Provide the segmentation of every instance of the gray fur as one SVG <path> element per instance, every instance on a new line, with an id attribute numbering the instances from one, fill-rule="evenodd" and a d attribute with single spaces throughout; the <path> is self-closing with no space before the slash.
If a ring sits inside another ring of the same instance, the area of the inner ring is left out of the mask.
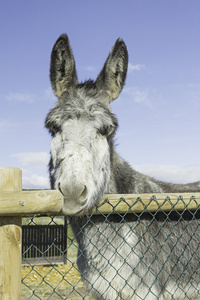
<path id="1" fill-rule="evenodd" d="M 65 209 L 68 214 L 75 235 L 79 245 L 78 260 L 78 266 L 89 289 L 97 299 L 190 299 L 198 299 L 200 284 L 200 241 L 199 219 L 198 212 L 194 220 L 192 214 L 141 214 L 140 216 L 136 214 L 86 217 L 86 213 L 100 201 L 105 193 L 145 193 L 200 192 L 200 182 L 185 184 L 172 184 L 159 181 L 135 171 L 115 152 L 113 139 L 117 128 L 117 119 L 110 110 L 109 103 L 117 97 L 121 91 L 125 82 L 128 62 L 128 53 L 125 45 L 121 38 L 117 40 L 110 53 L 103 68 L 96 81 L 88 81 L 78 84 L 75 63 L 67 35 L 61 35 L 52 49 L 50 76 L 53 89 L 59 100 L 46 118 L 46 126 L 53 136 L 50 165 L 50 178 L 52 188 L 58 188 L 63 194 L 65 202 Z M 98 141 L 99 145 L 105 145 L 106 149 L 103 157 L 105 161 L 97 161 L 101 157 L 94 145 Z M 84 178 L 81 172 L 85 167 L 89 170 Z M 100 167 L 93 170 L 89 162 Z M 92 172 L 97 173 L 90 177 Z M 97 151 L 93 155 L 92 151 Z M 94 182 L 89 178 L 94 178 Z"/>

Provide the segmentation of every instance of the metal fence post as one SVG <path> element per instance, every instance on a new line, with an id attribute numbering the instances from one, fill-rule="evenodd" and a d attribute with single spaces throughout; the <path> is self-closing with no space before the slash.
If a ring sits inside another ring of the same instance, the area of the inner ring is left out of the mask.
<path id="1" fill-rule="evenodd" d="M 2 216 L 4 217 L 0 217 L 0 299 L 5 300 L 9 300 L 13 299 L 18 300 L 21 298 L 21 252 L 22 230 L 22 217 L 6 217 Z M 22 173 L 20 169 L 16 168 L 0 168 L 0 191 L 18 192 L 22 190 Z"/>

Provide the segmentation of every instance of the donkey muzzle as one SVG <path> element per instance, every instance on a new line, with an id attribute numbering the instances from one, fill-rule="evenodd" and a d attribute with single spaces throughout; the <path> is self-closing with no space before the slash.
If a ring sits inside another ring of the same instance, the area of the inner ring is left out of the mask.
<path id="1" fill-rule="evenodd" d="M 87 186 L 85 184 L 79 183 L 74 184 L 74 183 L 69 184 L 59 182 L 58 185 L 58 189 L 62 194 L 64 198 L 64 203 L 63 212 L 68 215 L 75 215 L 80 214 L 80 213 L 84 208 L 86 205 L 87 198 L 88 192 Z"/>

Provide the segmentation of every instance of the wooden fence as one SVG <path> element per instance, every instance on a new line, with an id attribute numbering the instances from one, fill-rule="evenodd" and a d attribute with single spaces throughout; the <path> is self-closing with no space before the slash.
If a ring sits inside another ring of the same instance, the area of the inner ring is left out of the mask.
<path id="1" fill-rule="evenodd" d="M 14 168 L 0 168 L 0 299 L 4 300 L 8 300 L 12 299 L 19 300 L 21 293 L 21 259 L 22 237 L 22 217 L 26 215 L 42 215 L 46 214 L 55 215 L 64 215 L 62 211 L 63 203 L 63 197 L 58 191 L 52 190 L 48 190 L 22 191 L 22 174 L 20 169 Z M 98 214 L 120 213 L 121 214 L 131 210 L 138 213 L 146 210 L 154 212 L 161 210 L 169 211 L 175 209 L 177 210 L 192 209 L 196 210 L 199 206 L 200 200 L 200 193 L 195 193 L 191 194 L 182 194 L 181 198 L 178 194 L 159 194 L 151 195 L 147 194 L 141 195 L 105 195 L 97 210 L 94 208 L 92 212 Z"/>

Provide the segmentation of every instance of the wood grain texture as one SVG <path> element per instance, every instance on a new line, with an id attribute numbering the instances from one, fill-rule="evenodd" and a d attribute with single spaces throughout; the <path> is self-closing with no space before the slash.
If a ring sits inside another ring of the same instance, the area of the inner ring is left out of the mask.
<path id="1" fill-rule="evenodd" d="M 103 214 L 118 213 L 122 214 L 135 212 L 136 213 L 146 212 L 165 211 L 175 210 L 182 211 L 187 208 L 187 209 L 194 210 L 198 209 L 200 204 L 200 193 L 198 193 L 166 194 L 110 194 L 104 195 L 104 200 L 101 201 L 98 207 L 95 208 L 90 211 L 90 214 Z"/>
<path id="2" fill-rule="evenodd" d="M 177 210 L 181 211 L 185 209 L 195 210 L 199 208 L 200 202 L 200 193 L 188 193 L 174 194 L 105 194 L 97 209 L 95 206 L 88 214 L 100 214 L 121 213 L 121 214 L 134 212 L 137 213 L 151 211 L 149 212 Z M 31 190 L 33 191 L 9 192 L 0 192 L 0 216 L 5 216 L 42 215 L 46 214 L 57 215 L 64 215 L 62 212 L 63 198 L 60 192 L 55 190 Z"/>
<path id="3" fill-rule="evenodd" d="M 22 217 L 0 217 L 0 299 L 5 300 L 9 300 L 13 299 L 18 300 L 21 298 L 21 253 L 22 231 Z M 21 186 L 22 179 L 21 170 L 14 168 L 0 168 L 0 190 L 7 191 L 20 192 L 22 185 Z"/>
<path id="4" fill-rule="evenodd" d="M 7 167 L 0 167 L 0 191 L 11 191 L 18 192 L 22 190 L 22 172 L 21 170 L 17 168 Z"/>
<path id="5" fill-rule="evenodd" d="M 63 202 L 63 198 L 60 192 L 55 190 L 36 190 L 32 191 L 10 192 L 0 192 L 0 216 L 33 215 L 46 214 L 50 214 L 54 215 L 58 213 L 62 210 Z"/>

